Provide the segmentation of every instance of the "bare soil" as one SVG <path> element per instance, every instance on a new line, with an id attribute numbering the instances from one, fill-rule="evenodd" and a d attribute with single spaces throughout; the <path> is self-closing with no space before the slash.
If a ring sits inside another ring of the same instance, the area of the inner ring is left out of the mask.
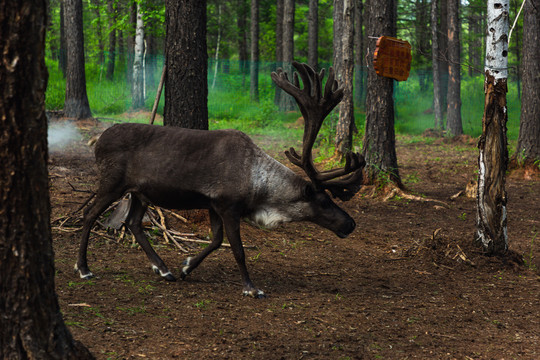
<path id="1" fill-rule="evenodd" d="M 185 281 L 167 282 L 151 271 L 144 253 L 132 243 L 131 236 L 105 232 L 98 225 L 90 243 L 89 265 L 98 278 L 83 282 L 72 270 L 77 257 L 81 211 L 77 211 L 96 187 L 96 173 L 92 150 L 85 142 L 103 130 L 104 124 L 90 121 L 78 123 L 84 138 L 70 143 L 63 152 L 53 152 L 50 157 L 52 220 L 57 292 L 64 318 L 75 338 L 85 344 L 98 359 L 438 359 L 540 359 L 540 237 L 540 180 L 536 177 L 525 179 L 518 174 L 507 179 L 510 251 L 506 257 L 487 257 L 471 244 L 475 227 L 476 200 L 463 195 L 451 200 L 474 177 L 477 165 L 477 150 L 473 141 L 449 142 L 399 137 L 397 147 L 401 177 L 413 199 L 397 193 L 387 201 L 379 188 L 366 188 L 343 206 L 355 219 L 358 225 L 354 233 L 344 240 L 312 223 L 293 223 L 270 232 L 244 223 L 242 229 L 250 273 L 255 284 L 266 292 L 268 298 L 258 300 L 242 296 L 239 272 L 230 249 L 222 248 L 207 258 Z M 200 251 L 201 244 L 181 243 L 187 253 L 164 241 L 158 231 L 148 228 L 156 249 L 178 278 L 185 258 Z M 167 227 L 205 239 L 211 234 L 207 217 L 202 211 L 178 212 L 188 219 L 187 224 L 168 215 Z M 286 145 L 274 139 L 255 138 L 280 160 Z"/>

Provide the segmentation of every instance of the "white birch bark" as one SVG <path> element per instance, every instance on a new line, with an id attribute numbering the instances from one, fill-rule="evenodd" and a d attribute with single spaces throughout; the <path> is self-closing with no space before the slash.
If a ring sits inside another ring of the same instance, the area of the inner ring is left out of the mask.
<path id="1" fill-rule="evenodd" d="M 479 163 L 477 209 L 477 226 L 475 239 L 487 253 L 504 253 L 508 248 L 507 219 L 507 197 L 505 187 L 505 181 L 508 159 L 506 130 L 507 114 L 506 100 L 508 69 L 508 22 L 509 0 L 487 0 L 487 28 L 485 74 L 485 106 L 483 120 L 483 130 L 479 142 Z"/>
<path id="2" fill-rule="evenodd" d="M 144 26 L 140 4 L 141 3 L 137 2 L 137 12 L 136 31 L 134 52 L 133 71 L 132 103 L 132 107 L 135 109 L 141 109 L 144 105 L 144 94 L 143 63 L 144 41 Z"/>

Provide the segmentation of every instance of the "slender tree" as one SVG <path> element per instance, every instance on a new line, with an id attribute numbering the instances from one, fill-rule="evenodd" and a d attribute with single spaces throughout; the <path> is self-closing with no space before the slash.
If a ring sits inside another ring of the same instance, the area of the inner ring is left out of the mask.
<path id="1" fill-rule="evenodd" d="M 433 92 L 434 96 L 433 100 L 434 114 L 435 119 L 434 128 L 443 130 L 443 115 L 441 103 L 441 98 L 440 94 L 441 90 L 441 86 L 439 64 L 439 56 L 438 33 L 438 25 L 437 21 L 438 7 L 438 0 L 432 0 L 431 9 L 432 43 L 432 57 L 433 79 Z"/>
<path id="2" fill-rule="evenodd" d="M 294 0 L 284 0 L 283 33 L 283 68 L 287 73 L 292 74 L 293 72 L 292 63 L 294 56 L 294 26 L 295 4 Z M 295 100 L 291 95 L 282 92 L 280 96 L 280 109 L 283 111 L 290 111 L 295 110 L 297 106 Z"/>
<path id="3" fill-rule="evenodd" d="M 208 129 L 208 114 L 207 99 L 208 95 L 207 72 L 207 64 L 208 58 L 206 40 L 206 0 L 166 0 L 166 25 L 167 29 L 165 45 L 165 59 L 167 70 L 165 86 L 164 124 L 188 128 L 203 129 Z"/>
<path id="4" fill-rule="evenodd" d="M 484 86 L 485 94 L 485 107 L 482 122 L 482 134 L 478 143 L 479 151 L 479 161 L 477 207 L 477 221 L 475 237 L 476 243 L 482 247 L 484 251 L 490 254 L 502 254 L 508 249 L 507 218 L 507 196 L 505 187 L 508 158 L 506 130 L 506 125 L 508 117 L 506 100 L 508 69 L 508 22 L 509 0 L 487 0 L 487 24 L 488 28 L 486 41 L 485 80 Z"/>
<path id="5" fill-rule="evenodd" d="M 237 0 L 237 25 L 238 49 L 238 53 L 240 69 L 242 74 L 247 74 L 248 64 L 247 32 L 247 22 L 248 4 L 246 0 Z"/>
<path id="6" fill-rule="evenodd" d="M 45 47 L 46 1 L 19 0 L 0 7 L 0 164 L 0 242 L 0 359 L 92 359 L 93 357 L 84 346 L 73 339 L 63 320 L 55 290 L 54 258 L 51 237 L 47 158 L 47 120 L 45 114 L 45 91 L 48 77 L 44 59 Z"/>
<path id="7" fill-rule="evenodd" d="M 344 94 L 343 99 L 339 106 L 339 118 L 336 130 L 335 147 L 337 156 L 341 158 L 352 148 L 352 135 L 355 128 L 354 123 L 354 113 L 353 90 L 354 66 L 354 0 L 337 0 L 333 3 L 342 2 L 341 8 L 342 12 L 338 18 L 342 22 L 341 27 L 342 31 L 341 36 L 341 48 L 336 51 L 341 52 L 339 68 L 338 78 L 340 78 L 344 87 Z"/>
<path id="8" fill-rule="evenodd" d="M 144 107 L 145 97 L 145 91 L 143 62 L 144 60 L 143 56 L 144 48 L 144 25 L 142 11 L 140 2 L 137 2 L 137 15 L 135 43 L 134 53 L 133 70 L 132 93 L 132 109 L 140 109 Z"/>
<path id="9" fill-rule="evenodd" d="M 308 63 L 311 67 L 317 71 L 318 67 L 318 0 L 309 0 L 308 25 Z"/>
<path id="10" fill-rule="evenodd" d="M 259 100 L 258 75 L 259 77 L 259 0 L 251 0 L 251 52 L 250 85 L 250 96 L 251 100 L 258 102 Z"/>
<path id="11" fill-rule="evenodd" d="M 523 88 L 519 137 L 514 160 L 521 165 L 530 166 L 534 167 L 536 162 L 540 159 L 540 54 L 540 0 L 527 0 L 524 5 L 523 34 Z"/>
<path id="12" fill-rule="evenodd" d="M 284 14 L 284 0 L 276 0 L 276 68 L 279 68 L 283 67 L 283 36 Z M 285 94 L 280 87 L 275 86 L 274 102 L 277 107 L 281 106 L 281 96 Z"/>
<path id="13" fill-rule="evenodd" d="M 65 79 L 66 74 L 67 58 L 66 42 L 65 33 L 65 28 L 64 17 L 65 19 L 64 11 L 65 7 L 64 5 L 64 1 L 60 1 L 60 50 L 58 66 Z"/>
<path id="14" fill-rule="evenodd" d="M 367 181 L 371 183 L 377 182 L 381 176 L 387 177 L 399 186 L 402 185 L 399 173 L 395 145 L 393 88 L 393 79 L 379 76 L 373 70 L 368 72 L 368 80 L 366 104 L 366 121 L 363 145 L 363 154 L 366 161 Z M 395 2 L 391 0 L 369 0 L 369 10 L 368 35 L 387 36 L 396 36 L 396 19 Z M 370 38 L 369 53 L 369 63 L 373 63 L 373 54 L 375 47 L 375 40 Z"/>
<path id="15" fill-rule="evenodd" d="M 447 128 L 449 135 L 454 136 L 463 134 L 461 111 L 461 91 L 460 93 L 461 79 L 460 47 L 459 12 L 459 0 L 448 0 L 448 44 L 449 66 L 448 92 L 447 97 Z"/>
<path id="16" fill-rule="evenodd" d="M 70 35 L 66 37 L 67 64 L 66 67 L 66 87 L 64 109 L 64 116 L 77 119 L 88 118 L 92 116 L 89 105 L 86 88 L 83 27 L 82 6 L 82 0 L 64 0 L 64 16 L 65 32 Z"/>
<path id="17" fill-rule="evenodd" d="M 112 81 L 114 76 L 115 63 L 116 53 L 116 29 L 115 27 L 117 19 L 117 9 L 116 4 L 114 0 L 107 0 L 107 9 L 109 17 L 109 49 L 107 67 L 106 78 Z"/>
<path id="18" fill-rule="evenodd" d="M 441 107 L 445 113 L 447 110 L 447 99 L 449 75 L 448 34 L 448 1 L 454 1 L 452 0 L 440 0 L 439 6 L 440 10 L 439 39 L 438 43 L 439 47 L 439 64 L 441 88 L 440 99 Z"/>
<path id="19" fill-rule="evenodd" d="M 354 42 L 355 46 L 354 53 L 355 60 L 354 93 L 354 101 L 356 106 L 362 106 L 364 102 L 364 81 L 365 77 L 364 64 L 365 44 L 364 37 L 363 20 L 364 12 L 363 10 L 364 6 L 362 0 L 356 0 L 354 20 L 355 18 L 354 33 Z"/>

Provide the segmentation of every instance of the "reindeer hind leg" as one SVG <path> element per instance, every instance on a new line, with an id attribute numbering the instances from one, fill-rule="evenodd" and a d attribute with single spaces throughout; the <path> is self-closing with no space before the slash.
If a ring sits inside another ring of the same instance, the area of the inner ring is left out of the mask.
<path id="1" fill-rule="evenodd" d="M 162 259 L 160 257 L 155 251 L 144 234 L 142 227 L 142 220 L 146 211 L 147 207 L 140 199 L 137 195 L 132 193 L 132 198 L 131 205 L 128 216 L 125 223 L 134 236 L 137 242 L 146 254 L 152 265 L 153 271 L 168 281 L 176 281 L 176 279 L 169 270 Z"/>

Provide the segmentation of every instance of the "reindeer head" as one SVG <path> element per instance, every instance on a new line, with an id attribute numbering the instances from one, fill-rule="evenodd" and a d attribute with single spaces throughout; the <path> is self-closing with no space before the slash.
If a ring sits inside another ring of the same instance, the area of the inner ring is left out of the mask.
<path id="1" fill-rule="evenodd" d="M 332 67 L 329 68 L 329 75 L 323 91 L 322 82 L 325 72 L 323 68 L 318 75 L 309 65 L 292 62 L 297 71 L 293 75 L 293 83 L 289 81 L 287 74 L 281 68 L 271 74 L 272 78 L 276 85 L 295 98 L 304 119 L 303 149 L 301 157 L 292 147 L 284 153 L 293 164 L 302 168 L 311 181 L 315 190 L 319 192 L 327 190 L 334 196 L 344 201 L 350 200 L 360 188 L 363 180 L 363 169 L 365 165 L 365 161 L 362 155 L 349 151 L 346 155 L 346 162 L 344 167 L 320 172 L 314 165 L 312 157 L 312 148 L 325 117 L 339 104 L 343 97 L 343 87 L 339 86 Z M 302 80 L 304 88 L 300 88 L 298 74 Z"/>

